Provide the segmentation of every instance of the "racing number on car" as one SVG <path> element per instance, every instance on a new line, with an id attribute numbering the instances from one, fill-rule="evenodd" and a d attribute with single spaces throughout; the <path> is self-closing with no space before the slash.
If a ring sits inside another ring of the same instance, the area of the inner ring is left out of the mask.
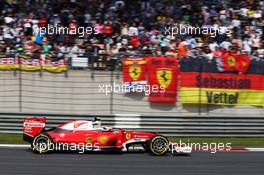
<path id="1" fill-rule="evenodd" d="M 132 134 L 128 133 L 126 135 L 126 139 L 130 139 L 131 135 Z"/>

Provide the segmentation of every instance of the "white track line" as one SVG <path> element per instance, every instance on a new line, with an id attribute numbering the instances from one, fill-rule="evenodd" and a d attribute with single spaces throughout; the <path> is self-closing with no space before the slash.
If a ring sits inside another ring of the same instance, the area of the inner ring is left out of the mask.
<path id="1" fill-rule="evenodd" d="M 254 151 L 255 152 L 263 152 L 264 150 L 264 148 L 248 148 L 246 149 L 252 152 Z"/>
<path id="2" fill-rule="evenodd" d="M 31 146 L 27 144 L 0 144 L 0 147 L 13 148 L 28 148 Z"/>

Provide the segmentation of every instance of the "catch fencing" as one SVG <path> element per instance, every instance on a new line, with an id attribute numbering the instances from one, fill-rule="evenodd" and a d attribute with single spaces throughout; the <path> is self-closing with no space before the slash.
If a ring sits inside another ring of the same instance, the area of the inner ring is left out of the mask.
<path id="1" fill-rule="evenodd" d="M 264 106 L 230 106 L 206 104 L 182 104 L 180 97 L 177 103 L 171 103 L 173 104 L 158 102 L 154 103 L 150 103 L 147 96 L 141 93 L 107 92 L 101 89 L 102 86 L 118 84 L 122 84 L 122 73 L 117 71 L 102 71 L 80 70 L 70 70 L 67 77 L 63 74 L 52 74 L 44 71 L 40 77 L 39 72 L 26 72 L 22 71 L 15 74 L 11 71 L 0 71 L 0 112 L 19 113 L 55 113 L 68 115 L 69 114 L 90 114 L 101 115 L 124 114 L 137 114 L 151 116 L 194 116 L 198 115 L 205 116 L 205 115 L 212 116 L 264 116 Z"/>
<path id="2" fill-rule="evenodd" d="M 136 93 L 111 92 L 107 93 L 102 91 L 101 86 L 118 84 L 122 84 L 122 72 L 118 71 L 110 71 L 88 70 L 69 70 L 66 77 L 64 74 L 54 74 L 47 72 L 40 73 L 38 72 L 13 71 L 0 71 L 0 133 L 21 133 L 23 117 L 42 116 L 47 117 L 47 126 L 52 127 L 59 123 L 61 123 L 75 119 L 90 119 L 94 116 L 101 116 L 104 125 L 111 125 L 116 128 L 121 128 L 145 131 L 158 132 L 170 136 L 197 136 L 212 137 L 216 136 L 231 137 L 257 137 L 264 136 L 264 110 L 263 106 L 231 106 L 204 104 L 182 104 L 180 97 L 176 104 L 160 103 L 150 103 L 144 94 Z"/>

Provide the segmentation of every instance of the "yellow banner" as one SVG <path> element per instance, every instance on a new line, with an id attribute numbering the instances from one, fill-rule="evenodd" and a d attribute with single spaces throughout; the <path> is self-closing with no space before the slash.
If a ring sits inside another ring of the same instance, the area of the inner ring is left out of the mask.
<path id="1" fill-rule="evenodd" d="M 20 67 L 20 70 L 27 71 L 36 71 L 41 69 L 41 66 L 39 65 L 22 65 L 24 64 L 20 65 L 19 69 Z"/>
<path id="2" fill-rule="evenodd" d="M 58 66 L 56 67 L 48 65 L 44 65 L 43 68 L 44 70 L 55 73 L 61 73 L 59 72 L 67 71 L 67 66 L 65 65 Z"/>
<path id="3" fill-rule="evenodd" d="M 0 70 L 13 70 L 17 69 L 18 66 L 14 64 L 0 64 Z"/>
<path id="4" fill-rule="evenodd" d="M 16 70 L 18 66 L 18 63 L 15 58 L 0 58 L 0 70 Z"/>
<path id="5" fill-rule="evenodd" d="M 24 59 L 20 58 L 20 64 L 19 69 L 25 71 L 36 71 L 41 70 L 41 64 L 40 60 L 36 59 Z"/>
<path id="6" fill-rule="evenodd" d="M 224 89 L 202 88 L 192 88 L 182 87 L 180 90 L 180 99 L 182 103 L 189 104 L 200 104 L 198 103 L 205 104 L 226 105 L 242 105 L 251 106 L 249 105 L 256 106 L 264 106 L 264 90 L 232 90 Z"/>

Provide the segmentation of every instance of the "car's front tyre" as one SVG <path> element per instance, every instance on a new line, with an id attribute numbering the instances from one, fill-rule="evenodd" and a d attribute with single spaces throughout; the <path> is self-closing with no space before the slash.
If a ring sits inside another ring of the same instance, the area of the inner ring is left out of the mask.
<path id="1" fill-rule="evenodd" d="M 150 153 L 152 153 L 154 155 L 161 156 L 166 154 L 169 148 L 169 142 L 167 138 L 163 136 L 158 135 L 158 136 L 153 137 L 150 141 L 149 145 L 149 149 Z"/>

